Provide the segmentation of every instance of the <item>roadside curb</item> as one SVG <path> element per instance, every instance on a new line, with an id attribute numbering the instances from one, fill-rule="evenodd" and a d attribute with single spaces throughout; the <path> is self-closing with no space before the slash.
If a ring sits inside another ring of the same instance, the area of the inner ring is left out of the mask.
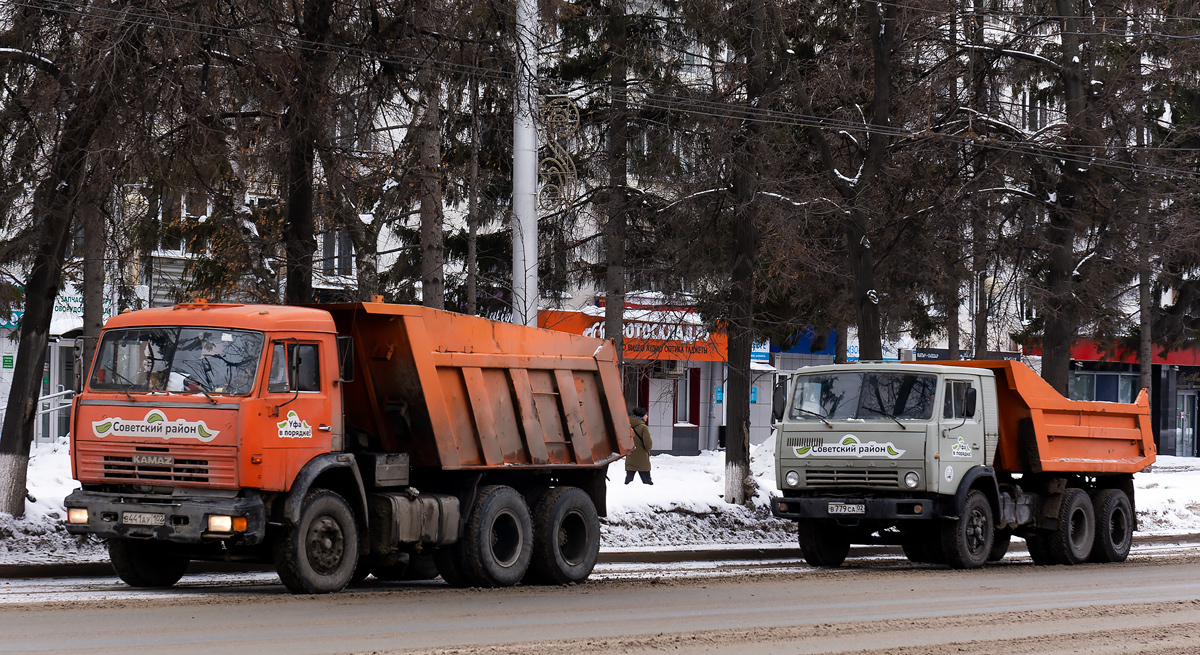
<path id="1" fill-rule="evenodd" d="M 802 555 L 798 547 L 782 546 L 747 546 L 741 547 L 676 550 L 636 550 L 600 551 L 598 564 L 649 564 L 691 561 L 751 561 L 781 559 L 801 559 Z M 87 563 L 0 564 L 0 579 L 15 579 L 65 577 L 105 577 L 116 575 L 108 562 Z M 275 570 L 272 566 L 255 563 L 216 562 L 192 561 L 187 574 L 253 572 L 267 572 Z M 1134 535 L 1134 546 L 1177 544 L 1200 544 L 1200 533 L 1172 535 Z M 853 546 L 851 553 L 855 556 L 901 554 L 900 546 Z"/>

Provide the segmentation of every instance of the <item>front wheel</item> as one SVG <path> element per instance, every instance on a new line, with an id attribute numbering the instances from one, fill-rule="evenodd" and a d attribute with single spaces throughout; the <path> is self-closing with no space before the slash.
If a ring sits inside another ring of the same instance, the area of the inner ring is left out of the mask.
<path id="1" fill-rule="evenodd" d="M 1131 504 L 1126 493 L 1118 489 L 1103 489 L 1094 498 L 1095 522 L 1095 536 L 1094 543 L 1090 556 L 1090 561 L 1103 563 L 1124 561 L 1128 556 L 1131 547 L 1134 524 Z"/>
<path id="2" fill-rule="evenodd" d="M 130 586 L 150 588 L 172 586 L 182 578 L 189 564 L 189 558 L 178 554 L 174 545 L 161 542 L 123 539 L 110 539 L 107 545 L 111 563 L 119 578 Z"/>
<path id="3" fill-rule="evenodd" d="M 840 566 L 848 555 L 850 544 L 849 537 L 842 528 L 831 522 L 800 522 L 798 526 L 798 543 L 805 560 L 810 566 L 831 568 Z"/>
<path id="4" fill-rule="evenodd" d="M 300 519 L 295 525 L 286 525 L 274 543 L 273 554 L 276 567 L 283 584 L 293 593 L 300 594 L 334 593 L 347 586 L 354 577 L 358 562 L 359 536 L 353 512 L 348 504 L 340 495 L 328 490 L 318 489 L 308 493 L 301 508 Z"/>
<path id="5" fill-rule="evenodd" d="M 958 520 L 949 520 L 942 526 L 942 546 L 948 562 L 953 568 L 967 569 L 980 567 L 986 562 L 993 546 L 994 532 L 993 516 L 990 505 L 985 495 L 977 490 L 971 490 L 966 497 Z"/>

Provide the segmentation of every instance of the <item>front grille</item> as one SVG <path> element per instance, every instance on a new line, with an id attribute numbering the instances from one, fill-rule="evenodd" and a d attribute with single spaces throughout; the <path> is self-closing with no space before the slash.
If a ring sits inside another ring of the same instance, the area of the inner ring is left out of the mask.
<path id="1" fill-rule="evenodd" d="M 820 446 L 824 443 L 822 437 L 810 437 L 792 436 L 787 438 L 785 444 L 788 449 L 801 448 L 806 446 L 811 448 Z"/>
<path id="2" fill-rule="evenodd" d="M 105 482 L 116 484 L 146 484 L 158 486 L 178 485 L 229 488 L 236 487 L 236 448 L 188 445 L 173 445 L 166 447 L 156 447 L 124 443 L 82 442 L 77 445 L 76 457 L 80 481 L 91 483 Z M 133 457 L 137 454 L 151 454 L 171 457 L 174 464 L 134 464 Z"/>
<path id="3" fill-rule="evenodd" d="M 887 470 L 862 468 L 860 469 L 810 469 L 805 471 L 805 483 L 808 488 L 857 487 L 876 488 L 900 488 L 900 473 L 896 470 Z"/>

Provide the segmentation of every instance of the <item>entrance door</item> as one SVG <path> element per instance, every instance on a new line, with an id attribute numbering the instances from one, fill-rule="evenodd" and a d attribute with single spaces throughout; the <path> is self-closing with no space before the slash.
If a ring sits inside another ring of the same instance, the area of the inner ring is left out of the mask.
<path id="1" fill-rule="evenodd" d="M 1178 427 L 1177 454 L 1183 456 L 1197 456 L 1196 429 L 1198 396 L 1196 391 L 1185 391 L 1177 394 Z"/>

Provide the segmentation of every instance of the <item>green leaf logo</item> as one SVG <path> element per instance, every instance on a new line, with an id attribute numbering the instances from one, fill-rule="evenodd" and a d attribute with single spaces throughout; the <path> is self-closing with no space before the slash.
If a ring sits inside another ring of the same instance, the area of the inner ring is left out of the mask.
<path id="1" fill-rule="evenodd" d="M 166 419 L 161 413 L 154 412 L 147 415 L 146 420 L 145 418 L 146 423 L 153 423 L 163 421 Z"/>
<path id="2" fill-rule="evenodd" d="M 201 425 L 197 425 L 197 431 L 202 438 L 206 440 L 211 439 L 215 436 L 206 429 L 204 425 L 200 424 Z"/>
<path id="3" fill-rule="evenodd" d="M 852 445 L 857 443 L 857 439 L 852 436 L 847 436 L 842 440 L 841 445 Z"/>
<path id="4" fill-rule="evenodd" d="M 891 444 L 888 444 L 887 449 L 887 453 L 892 456 L 899 456 L 900 453 L 895 450 Z"/>
<path id="5" fill-rule="evenodd" d="M 112 427 L 112 421 L 107 421 L 99 425 L 93 426 L 97 434 L 101 434 L 106 433 L 110 431 Z"/>
<path id="6" fill-rule="evenodd" d="M 805 446 L 801 447 L 797 447 L 795 450 L 796 456 L 804 456 L 810 451 L 811 447 L 809 446 Z"/>

